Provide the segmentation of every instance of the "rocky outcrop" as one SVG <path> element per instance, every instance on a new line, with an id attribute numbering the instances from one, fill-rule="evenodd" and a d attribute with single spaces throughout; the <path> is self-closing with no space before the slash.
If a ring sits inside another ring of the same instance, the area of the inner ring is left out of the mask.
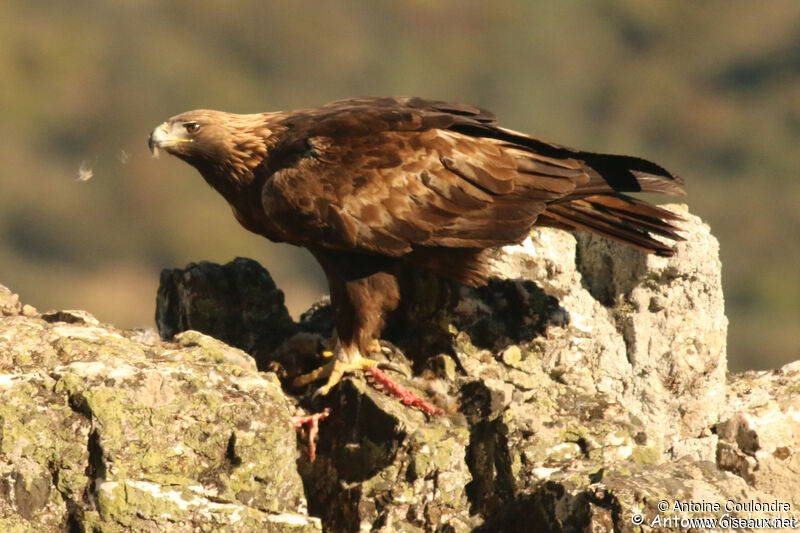
<path id="1" fill-rule="evenodd" d="M 474 290 L 421 276 L 407 304 L 387 329 L 382 356 L 409 371 L 402 384 L 431 398 L 446 414 L 429 417 L 370 387 L 360 376 L 345 380 L 324 399 L 287 387 L 292 376 L 316 365 L 333 324 L 326 304 L 314 306 L 297 324 L 291 321 L 270 275 L 250 260 L 239 259 L 224 266 L 203 263 L 164 272 L 158 298 L 157 324 L 166 341 L 151 333 L 120 331 L 76 310 L 39 314 L 8 291 L 0 292 L 0 419 L 0 530 L 131 531 L 559 531 L 704 528 L 694 523 L 668 522 L 675 517 L 696 519 L 728 516 L 753 519 L 799 516 L 798 458 L 800 367 L 795 363 L 777 371 L 726 376 L 724 317 L 717 244 L 705 224 L 676 206 L 688 220 L 675 258 L 654 258 L 590 236 L 538 228 L 524 244 L 499 250 L 493 256 L 498 276 L 489 286 Z M 306 436 L 297 437 L 290 416 L 327 407 L 332 414 L 320 423 L 316 461 L 309 462 Z M 675 503 L 720 504 L 720 511 L 675 510 Z M 779 510 L 749 503 L 790 505 Z"/>
<path id="2" fill-rule="evenodd" d="M 130 531 L 143 532 L 228 530 L 233 531 L 321 531 L 320 520 L 308 516 L 302 482 L 296 466 L 297 450 L 290 405 L 274 375 L 258 373 L 249 355 L 195 331 L 184 332 L 172 342 L 161 342 L 155 334 L 123 331 L 101 324 L 85 311 L 68 311 L 40 314 L 30 307 L 20 308 L 17 296 L 0 287 L 0 363 L 0 436 L 0 531 Z"/>

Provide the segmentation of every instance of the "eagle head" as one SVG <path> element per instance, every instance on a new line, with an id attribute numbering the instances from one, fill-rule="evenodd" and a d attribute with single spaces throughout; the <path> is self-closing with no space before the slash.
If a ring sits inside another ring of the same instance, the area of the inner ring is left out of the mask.
<path id="1" fill-rule="evenodd" d="M 225 181 L 245 182 L 251 180 L 253 169 L 260 164 L 267 155 L 268 141 L 271 133 L 264 114 L 251 114 L 243 115 L 211 110 L 192 110 L 172 117 L 155 128 L 149 136 L 148 146 L 156 157 L 161 149 L 183 160 L 198 169 L 205 179 L 214 186 Z"/>
<path id="2" fill-rule="evenodd" d="M 194 165 L 226 157 L 231 147 L 231 133 L 226 121 L 220 112 L 208 110 L 194 110 L 177 115 L 162 123 L 153 130 L 148 140 L 148 146 L 156 157 L 161 149 Z"/>

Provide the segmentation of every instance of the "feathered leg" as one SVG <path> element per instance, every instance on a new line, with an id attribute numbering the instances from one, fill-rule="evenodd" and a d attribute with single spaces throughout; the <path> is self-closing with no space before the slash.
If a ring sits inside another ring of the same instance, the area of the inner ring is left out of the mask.
<path id="1" fill-rule="evenodd" d="M 437 409 L 431 406 L 378 370 L 378 366 L 394 368 L 364 356 L 374 350 L 387 314 L 396 309 L 400 301 L 400 289 L 397 277 L 383 269 L 388 265 L 385 258 L 327 251 L 313 250 L 314 255 L 320 262 L 328 278 L 330 290 L 331 304 L 335 319 L 337 338 L 332 361 L 309 373 L 296 378 L 293 385 L 302 386 L 327 377 L 327 382 L 314 393 L 326 395 L 346 374 L 361 371 L 371 374 L 372 379 L 387 393 L 400 397 L 406 405 L 413 405 L 429 413 L 437 413 Z"/>

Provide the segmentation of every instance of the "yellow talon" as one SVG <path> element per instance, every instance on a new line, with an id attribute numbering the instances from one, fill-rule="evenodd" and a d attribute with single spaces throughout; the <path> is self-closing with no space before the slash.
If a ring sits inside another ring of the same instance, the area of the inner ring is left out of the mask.
<path id="1" fill-rule="evenodd" d="M 348 362 L 337 360 L 331 361 L 316 369 L 309 373 L 298 376 L 293 382 L 293 387 L 301 387 L 320 379 L 327 377 L 327 382 L 315 392 L 315 395 L 327 395 L 334 386 L 343 378 L 345 374 L 357 371 L 367 371 L 377 366 L 378 362 L 373 360 L 362 357 L 353 362 Z"/>

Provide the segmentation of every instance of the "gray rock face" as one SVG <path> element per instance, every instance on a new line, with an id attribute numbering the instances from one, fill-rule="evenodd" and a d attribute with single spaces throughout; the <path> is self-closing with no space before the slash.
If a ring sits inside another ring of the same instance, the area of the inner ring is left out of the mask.
<path id="1" fill-rule="evenodd" d="M 84 311 L 64 311 L 28 317 L 18 313 L 5 287 L 0 287 L 4 314 L 0 321 L 0 531 L 126 531 L 147 532 L 211 530 L 246 531 L 321 531 L 320 520 L 308 517 L 301 479 L 296 468 L 297 445 L 288 402 L 274 376 L 257 372 L 252 357 L 196 331 L 185 332 L 169 343 L 148 339 L 148 335 L 118 330 L 102 324 Z"/>
<path id="2" fill-rule="evenodd" d="M 696 459 L 713 460 L 715 445 L 709 431 L 725 402 L 726 345 L 727 321 L 724 311 L 717 243 L 705 225 L 682 208 L 676 207 L 676 211 L 690 219 L 684 224 L 686 241 L 678 244 L 674 258 L 651 256 L 588 234 L 578 234 L 577 245 L 570 234 L 541 230 L 522 246 L 504 248 L 498 258 L 498 271 L 505 277 L 538 280 L 546 292 L 557 297 L 570 316 L 570 323 L 563 328 L 549 330 L 545 341 L 541 343 L 542 369 L 552 377 L 616 404 L 623 405 L 649 429 L 648 437 L 675 460 L 691 450 Z M 688 441 L 704 438 L 704 446 Z"/>
<path id="3" fill-rule="evenodd" d="M 347 378 L 325 398 L 313 400 L 309 391 L 282 391 L 272 369 L 286 382 L 315 362 L 332 327 L 328 306 L 318 304 L 294 325 L 282 305 L 282 296 L 266 272 L 248 259 L 221 266 L 206 263 L 164 272 L 158 298 L 158 327 L 166 341 L 144 332 L 118 331 L 77 310 L 40 314 L 0 286 L 0 422 L 0 530 L 133 531 L 541 531 L 616 531 L 633 529 L 640 512 L 644 529 L 698 530 L 706 527 L 676 519 L 723 517 L 727 505 L 779 502 L 781 518 L 799 516 L 800 367 L 795 363 L 777 371 L 726 376 L 725 327 L 717 243 L 703 223 L 677 206 L 686 219 L 685 238 L 674 258 L 654 258 L 602 240 L 545 229 L 535 231 L 525 243 L 493 253 L 498 278 L 485 288 L 470 289 L 422 276 L 387 330 L 382 354 L 415 377 L 396 379 L 446 410 L 444 415 L 429 417 L 370 387 L 362 377 Z M 299 407 L 309 412 L 331 407 L 331 415 L 320 423 L 317 460 L 309 463 L 305 436 L 298 440 L 289 418 Z M 775 509 L 738 505 L 728 515 L 753 519 L 778 517 Z M 675 503 L 720 504 L 719 512 L 679 511 Z"/>
<path id="4" fill-rule="evenodd" d="M 206 262 L 193 263 L 182 269 L 166 269 L 162 272 L 157 296 L 156 315 L 156 324 L 162 338 L 169 339 L 181 332 L 191 329 L 201 331 L 249 353 L 258 359 L 261 354 L 271 352 L 288 337 L 294 334 L 297 330 L 284 304 L 284 295 L 276 286 L 270 275 L 257 263 L 249 259 L 238 258 L 229 264 L 220 266 Z"/>
<path id="5" fill-rule="evenodd" d="M 717 427 L 720 442 L 717 452 L 717 460 L 721 468 L 736 474 L 758 489 L 768 492 L 781 500 L 796 501 L 800 498 L 800 382 L 800 361 L 787 364 L 779 370 L 764 372 L 748 372 L 730 376 L 724 404 Z"/>

